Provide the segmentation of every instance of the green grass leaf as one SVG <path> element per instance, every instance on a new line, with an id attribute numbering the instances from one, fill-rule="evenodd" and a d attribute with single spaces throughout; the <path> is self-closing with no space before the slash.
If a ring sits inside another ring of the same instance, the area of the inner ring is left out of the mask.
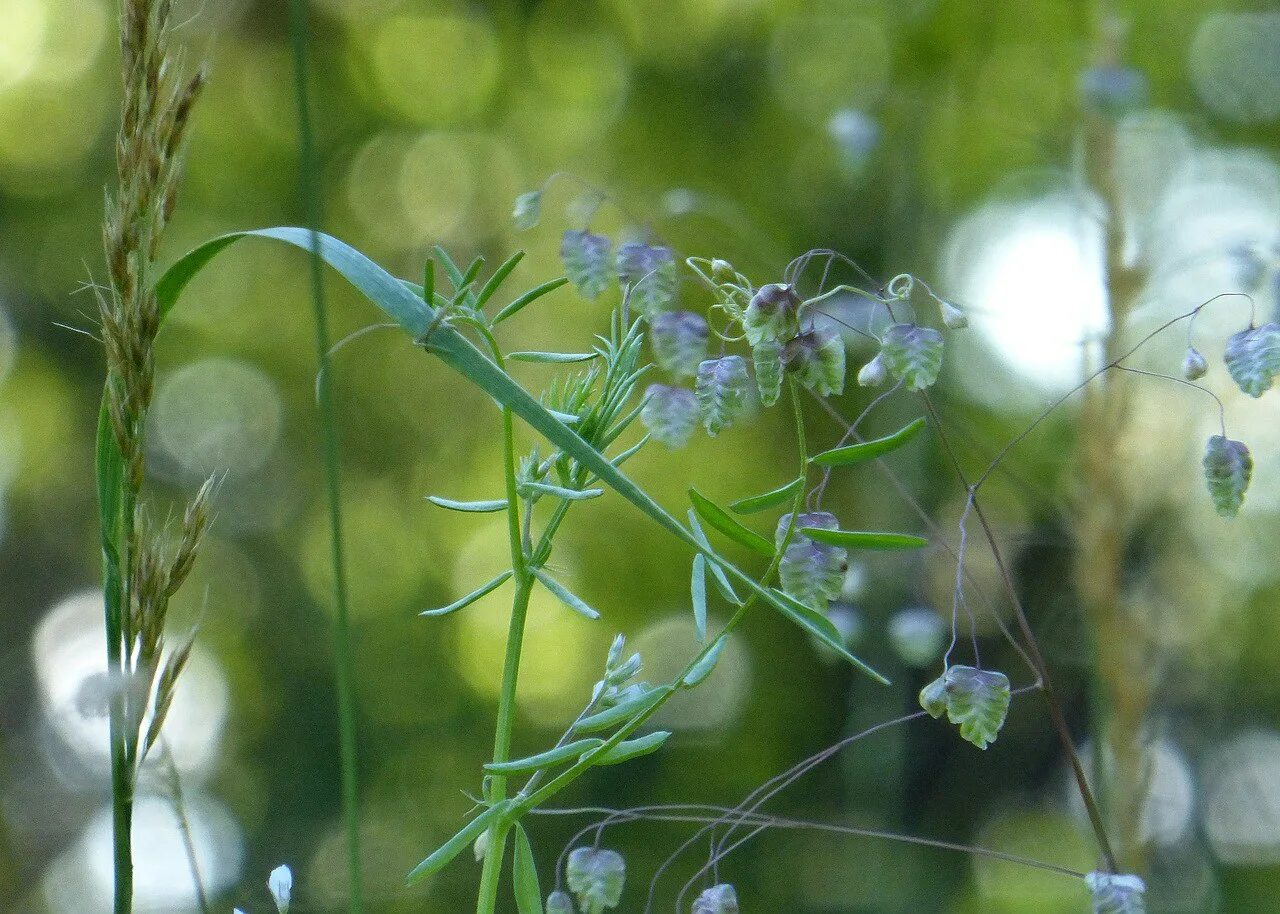
<path id="1" fill-rule="evenodd" d="M 814 609 L 803 604 L 776 588 L 769 588 L 766 600 L 787 618 L 813 636 L 841 657 L 882 684 L 889 685 L 890 681 L 849 652 L 839 631 L 826 616 Z"/>
<path id="2" fill-rule="evenodd" d="M 598 488 L 576 489 L 570 489 L 546 483 L 536 482 L 527 482 L 519 484 L 520 495 L 527 497 L 532 494 L 554 497 L 570 501 L 584 501 L 603 496 L 603 490 Z"/>
<path id="3" fill-rule="evenodd" d="M 816 542 L 848 548 L 870 550 L 896 550 L 921 548 L 928 545 L 928 540 L 918 536 L 895 533 L 836 530 L 814 527 L 801 527 L 799 532 Z"/>
<path id="4" fill-rule="evenodd" d="M 604 740 L 596 738 L 589 738 L 576 741 L 532 756 L 500 763 L 489 763 L 484 765 L 484 770 L 491 774 L 509 775 L 526 773 L 551 766 L 579 756 L 583 753 L 599 747 L 604 744 Z"/>
<path id="5" fill-rule="evenodd" d="M 694 508 L 699 516 L 711 526 L 730 539 L 765 557 L 772 558 L 775 552 L 774 546 L 768 539 L 744 526 L 731 516 L 722 508 L 704 496 L 695 489 L 690 488 L 688 493 Z"/>
<path id="6" fill-rule="evenodd" d="M 889 436 L 844 447 L 836 448 L 816 455 L 810 459 L 811 463 L 826 467 L 838 467 L 851 465 L 880 457 L 901 447 L 914 438 L 926 426 L 926 420 L 921 417 Z"/>
<path id="7" fill-rule="evenodd" d="M 518 822 L 515 826 L 515 834 L 513 872 L 513 887 L 518 914 L 544 914 L 542 896 L 535 861 L 528 837 L 523 827 Z"/>
<path id="8" fill-rule="evenodd" d="M 492 322 L 495 326 L 513 316 L 530 304 L 549 293 L 565 285 L 570 281 L 567 277 L 560 277 L 544 283 L 525 293 L 500 310 L 495 316 Z"/>
<path id="9" fill-rule="evenodd" d="M 508 811 L 513 804 L 508 800 L 488 808 L 473 819 L 443 845 L 417 865 L 406 877 L 407 884 L 412 885 L 436 873 L 453 860 L 489 827 Z"/>
<path id="10" fill-rule="evenodd" d="M 711 648 L 689 671 L 681 681 L 680 685 L 684 688 L 693 688 L 705 681 L 713 671 L 728 640 L 728 634 L 722 634 L 714 643 Z"/>
<path id="11" fill-rule="evenodd" d="M 730 509 L 738 514 L 750 514 L 788 503 L 793 499 L 797 491 L 803 488 L 806 481 L 804 477 L 800 476 L 788 483 L 771 491 L 739 500 L 730 504 Z"/>
<path id="12" fill-rule="evenodd" d="M 481 309 L 490 300 L 497 290 L 523 258 L 525 255 L 525 251 L 516 251 L 494 271 L 477 296 L 476 301 L 476 308 Z"/>
<path id="13" fill-rule="evenodd" d="M 495 590 L 512 577 L 514 571 L 506 570 L 485 584 L 453 603 L 441 608 L 423 611 L 419 615 L 429 617 L 442 617 L 461 609 L 475 602 Z"/>

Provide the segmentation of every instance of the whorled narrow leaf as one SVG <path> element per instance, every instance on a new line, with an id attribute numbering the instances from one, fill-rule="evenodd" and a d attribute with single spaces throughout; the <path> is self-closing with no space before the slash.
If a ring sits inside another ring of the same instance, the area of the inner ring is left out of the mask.
<path id="1" fill-rule="evenodd" d="M 641 421 L 654 439 L 672 449 L 677 449 L 686 445 L 696 429 L 700 416 L 700 409 L 695 393 L 687 388 L 658 384 L 647 387 L 645 403 L 640 415 Z"/>
<path id="2" fill-rule="evenodd" d="M 658 314 L 671 308 L 676 300 L 678 292 L 678 271 L 673 252 L 665 246 L 653 246 L 638 242 L 628 242 L 619 246 L 617 257 L 617 270 L 620 282 L 629 288 L 629 301 L 634 310 L 652 321 Z"/>
<path id="3" fill-rule="evenodd" d="M 731 355 L 703 361 L 698 367 L 695 390 L 702 413 L 702 419 L 708 434 L 714 436 L 741 416 L 746 406 L 747 387 L 749 380 L 746 362 L 741 356 Z"/>
<path id="4" fill-rule="evenodd" d="M 812 457 L 811 462 L 817 465 L 827 467 L 838 467 L 847 466 L 875 459 L 900 448 L 916 437 L 926 424 L 926 420 L 922 416 L 894 433 L 884 437 L 826 451 Z"/>
<path id="5" fill-rule="evenodd" d="M 645 711 L 671 690 L 668 686 L 660 686 L 647 690 L 612 707 L 588 716 L 580 720 L 575 729 L 585 733 L 597 732 L 618 726 Z"/>
<path id="6" fill-rule="evenodd" d="M 799 333 L 800 327 L 798 316 L 801 300 L 791 285 L 774 283 L 761 287 L 753 296 L 743 316 L 743 329 L 749 344 L 754 348 L 767 340 L 784 345 Z"/>
<path id="7" fill-rule="evenodd" d="M 428 501 L 437 506 L 451 510 L 466 513 L 492 513 L 506 510 L 508 505 L 507 501 L 503 499 L 468 501 L 458 501 L 437 496 L 425 496 Z"/>
<path id="8" fill-rule="evenodd" d="M 928 540 L 915 535 L 885 532 L 852 531 L 836 529 L 802 527 L 799 532 L 816 542 L 848 549 L 881 550 L 894 550 L 923 548 L 928 545 Z"/>
<path id="9" fill-rule="evenodd" d="M 739 914 L 740 910 L 735 888 L 730 884 L 717 884 L 703 891 L 694 902 L 692 914 Z"/>
<path id="10" fill-rule="evenodd" d="M 622 741 L 607 750 L 596 755 L 592 760 L 592 764 L 598 766 L 605 766 L 618 764 L 658 751 L 671 735 L 670 731 L 656 731 L 642 737 Z"/>
<path id="11" fill-rule="evenodd" d="M 561 259 L 568 277 L 583 296 L 595 300 L 609 287 L 612 279 L 611 242 L 607 237 L 582 230 L 569 230 L 564 233 L 561 248 Z"/>
<path id="12" fill-rule="evenodd" d="M 1005 721 L 1011 698 L 1009 679 L 1003 673 L 978 669 L 968 666 L 950 666 L 942 676 L 924 687 L 920 694 L 920 704 L 925 711 L 936 718 L 946 713 L 951 722 L 959 726 L 961 737 L 983 750 L 995 740 Z"/>
<path id="13" fill-rule="evenodd" d="M 598 738 L 586 738 L 530 756 L 505 762 L 484 764 L 484 770 L 488 773 L 493 774 L 510 775 L 527 773 L 575 759 L 586 752 L 600 747 L 605 742 Z"/>
<path id="14" fill-rule="evenodd" d="M 804 476 L 800 476 L 784 485 L 771 491 L 739 500 L 730 504 L 730 509 L 737 514 L 749 514 L 754 513 L 791 502 L 799 491 L 804 488 L 806 481 Z"/>
<path id="15" fill-rule="evenodd" d="M 495 590 L 513 576 L 513 571 L 507 570 L 460 599 L 444 607 L 421 612 L 420 616 L 435 617 L 442 617 L 470 605 Z"/>
<path id="16" fill-rule="evenodd" d="M 591 607 L 540 568 L 533 571 L 535 577 L 541 583 L 567 607 L 592 621 L 600 618 L 600 613 Z"/>
<path id="17" fill-rule="evenodd" d="M 725 536 L 761 555 L 772 558 L 775 553 L 775 549 L 766 538 L 744 526 L 726 512 L 723 508 L 704 496 L 692 487 L 689 491 L 690 500 L 699 517 Z"/>
<path id="18" fill-rule="evenodd" d="M 1237 515 L 1252 477 L 1253 459 L 1247 446 L 1242 442 L 1215 435 L 1208 439 L 1203 464 L 1206 483 L 1218 514 L 1225 517 L 1233 517 Z"/>
<path id="19" fill-rule="evenodd" d="M 706 641 L 707 625 L 706 561 L 702 553 L 696 553 L 692 562 L 691 579 L 691 599 L 697 636 L 700 643 Z"/>
<path id="20" fill-rule="evenodd" d="M 651 320 L 649 338 L 655 360 L 661 368 L 677 378 L 694 377 L 700 364 L 706 357 L 709 337 L 709 328 L 705 319 L 697 313 L 684 311 L 669 311 L 657 314 Z"/>
<path id="21" fill-rule="evenodd" d="M 813 330 L 801 334 L 785 345 L 782 359 L 801 384 L 821 397 L 840 395 L 844 390 L 846 370 L 846 355 L 843 341 L 837 333 L 823 330 Z"/>
<path id="22" fill-rule="evenodd" d="M 566 881 L 571 892 L 576 895 L 583 914 L 602 914 L 603 910 L 615 908 L 619 904 L 625 881 L 626 866 L 624 858 L 614 850 L 581 846 L 570 853 L 566 869 Z"/>
<path id="23" fill-rule="evenodd" d="M 887 328 L 882 339 L 881 355 L 889 372 L 911 390 L 925 390 L 937 381 L 943 361 L 944 343 L 942 335 L 935 329 L 912 324 L 898 323 Z"/>
<path id="24" fill-rule="evenodd" d="M 513 870 L 513 888 L 518 914 L 544 914 L 541 890 L 535 861 L 529 839 L 522 825 L 517 822 L 514 828 L 515 834 Z"/>
<path id="25" fill-rule="evenodd" d="M 1136 875 L 1111 873 L 1103 871 L 1096 871 L 1085 875 L 1085 882 L 1091 894 L 1093 914 L 1146 914 L 1145 894 L 1146 890 L 1145 882 Z"/>
<path id="26" fill-rule="evenodd" d="M 443 845 L 416 866 L 406 877 L 407 883 L 411 885 L 437 872 L 454 859 L 478 838 L 482 833 L 510 810 L 513 801 L 504 801 L 488 808 L 473 819 Z"/>
<path id="27" fill-rule="evenodd" d="M 828 512 L 811 512 L 797 515 L 794 530 L 779 565 L 779 576 L 784 592 L 806 606 L 825 612 L 830 601 L 840 596 L 848 566 L 848 554 L 843 546 L 817 541 L 813 533 L 838 529 L 838 520 Z M 784 537 L 791 524 L 791 514 L 785 514 L 780 519 L 775 530 L 775 545 L 781 548 Z"/>
<path id="28" fill-rule="evenodd" d="M 699 685 L 708 678 L 713 671 L 719 659 L 728 640 L 728 634 L 721 634 L 711 647 L 681 680 L 681 687 L 686 688 L 693 688 Z"/>
<path id="29" fill-rule="evenodd" d="M 784 345 L 773 338 L 765 338 L 752 348 L 752 356 L 757 388 L 761 404 L 766 407 L 774 405 L 780 397 L 785 366 L 783 359 Z"/>
<path id="30" fill-rule="evenodd" d="M 1255 398 L 1259 397 L 1270 388 L 1276 376 L 1280 374 L 1280 324 L 1270 322 L 1259 327 L 1248 329 L 1230 336 L 1226 348 L 1224 358 L 1229 373 L 1243 392 Z"/>

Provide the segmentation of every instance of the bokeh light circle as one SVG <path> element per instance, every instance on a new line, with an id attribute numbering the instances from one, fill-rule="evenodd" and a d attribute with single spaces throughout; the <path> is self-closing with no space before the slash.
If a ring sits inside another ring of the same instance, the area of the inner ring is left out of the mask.
<path id="1" fill-rule="evenodd" d="M 1218 859 L 1225 864 L 1239 866 L 1273 866 L 1280 861 L 1280 733 L 1270 730 L 1250 730 L 1236 736 L 1224 744 L 1205 764 L 1203 828 L 1210 845 Z"/>

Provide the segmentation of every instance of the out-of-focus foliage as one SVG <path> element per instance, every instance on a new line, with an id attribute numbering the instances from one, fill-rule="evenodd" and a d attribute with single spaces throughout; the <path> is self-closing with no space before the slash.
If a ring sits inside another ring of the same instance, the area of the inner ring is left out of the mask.
<path id="1" fill-rule="evenodd" d="M 936 392 L 967 468 L 977 470 L 1082 374 L 1081 342 L 1103 330 L 1096 206 L 1074 170 L 1083 115 L 1079 97 L 1133 86 L 1098 72 L 1090 4 L 948 0 L 560 0 L 482 4 L 432 0 L 314 0 L 315 95 L 328 229 L 414 281 L 432 244 L 495 263 L 524 246 L 511 289 L 557 277 L 563 233 L 585 228 L 627 242 L 649 230 L 678 256 L 725 257 L 758 286 L 779 281 L 790 258 L 816 246 L 846 251 L 880 281 L 908 269 L 965 310 L 972 329 L 951 336 Z M 94 912 L 108 868 L 101 630 L 91 460 L 102 361 L 85 284 L 101 280 L 99 217 L 111 167 L 117 85 L 114 10 L 109 0 L 0 0 L 0 645 L 0 908 Z M 264 876 L 283 860 L 292 865 L 294 910 L 338 910 L 344 889 L 330 649 L 328 541 L 318 445 L 305 258 L 248 247 L 202 277 L 164 332 L 150 441 L 161 503 L 224 471 L 210 543 L 172 615 L 201 631 L 167 728 L 205 883 L 222 909 L 269 910 Z M 482 501 L 502 496 L 493 404 L 395 334 L 370 333 L 335 354 L 357 659 L 365 863 L 371 911 L 465 910 L 477 874 L 462 864 L 408 891 L 403 875 L 462 821 L 472 801 L 458 792 L 487 762 L 507 616 L 497 593 L 442 621 L 417 613 L 449 605 L 508 567 L 502 519 L 438 510 L 423 495 Z M 1280 690 L 1273 661 L 1280 646 L 1280 423 L 1274 393 L 1255 400 L 1213 358 L 1202 382 L 1221 396 L 1230 438 L 1246 441 L 1256 463 L 1248 499 L 1232 522 L 1219 518 L 1200 478 L 1205 439 L 1222 431 L 1212 402 L 1165 380 L 1141 379 L 1117 469 L 1135 504 L 1129 615 L 1154 647 L 1153 776 L 1142 824 L 1153 842 L 1146 904 L 1154 911 L 1270 912 L 1280 891 Z M 1117 124 L 1116 178 L 1130 256 L 1149 277 L 1131 340 L 1221 291 L 1250 292 L 1259 328 L 1275 320 L 1280 231 L 1278 13 L 1243 1 L 1133 0 L 1124 63 L 1144 77 L 1145 98 L 1106 108 Z M 831 607 L 896 684 L 885 690 L 831 664 L 785 621 L 761 612 L 733 637 L 697 698 L 675 698 L 654 722 L 674 732 L 663 753 L 591 775 L 566 802 L 731 802 L 809 753 L 909 708 L 940 662 L 890 624 L 906 606 L 950 615 L 954 565 L 939 549 L 858 557 Z M 775 812 L 903 829 L 1092 870 L 1038 698 L 1015 698 L 998 742 L 982 755 L 932 721 L 881 732 L 775 800 Z M 555 578 L 605 616 L 591 623 L 535 590 L 522 673 L 516 750 L 544 745 L 578 711 L 616 631 L 641 644 L 654 680 L 688 660 L 688 556 L 614 497 L 584 503 L 554 556 Z M 181 38 L 213 64 L 165 260 L 220 231 L 299 221 L 292 89 L 283 3 L 185 0 Z M 1090 903 L 1082 882 L 994 861 L 825 835 L 759 837 L 721 868 L 749 910 L 1080 912 Z M 1090 645 L 1070 585 L 1072 404 L 1025 441 L 983 491 L 1074 721 L 1088 719 Z M 651 447 L 627 468 L 674 510 L 692 484 L 723 505 L 793 477 L 785 409 L 757 415 L 754 390 L 736 390 L 732 425 L 673 454 Z M 190 907 L 189 866 L 158 765 L 138 809 L 139 889 L 162 911 Z M 594 303 L 560 291 L 499 327 L 513 349 L 582 352 L 605 330 L 612 286 Z M 895 529 L 911 508 L 871 467 L 836 472 L 826 502 L 859 529 Z M 894 458 L 904 485 L 951 535 L 965 505 L 937 450 L 911 448 Z M 649 824 L 610 830 L 629 872 L 624 910 L 683 832 Z M 852 367 L 869 363 L 888 325 L 854 295 L 829 302 Z M 1208 307 L 1194 326 L 1198 351 L 1218 354 L 1250 318 L 1239 298 Z M 620 207 L 565 179 L 546 188 L 537 227 L 516 231 L 514 201 L 562 169 L 616 193 Z M 579 823 L 539 818 L 528 826 L 547 891 L 555 855 Z M 1134 367 L 1177 375 L 1187 342 L 1176 330 L 1146 347 Z M 338 339 L 378 318 L 336 282 L 329 297 Z M 982 658 L 1023 686 L 1025 670 L 978 614 Z M 1004 613 L 995 565 L 970 543 L 973 585 Z M 877 436 L 919 415 L 905 393 L 869 420 Z M 835 447 L 844 431 L 810 409 L 811 451 Z M 711 299 L 682 269 L 678 307 L 702 314 Z M 516 365 L 530 389 L 541 389 L 556 366 Z M 840 410 L 856 416 L 877 392 L 849 387 Z M 897 320 L 937 323 L 930 304 Z M 711 621 L 728 613 L 708 587 Z"/>

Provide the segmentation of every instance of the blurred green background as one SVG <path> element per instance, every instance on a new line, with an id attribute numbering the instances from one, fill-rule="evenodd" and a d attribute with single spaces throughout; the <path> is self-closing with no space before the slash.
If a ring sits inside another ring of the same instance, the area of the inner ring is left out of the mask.
<path id="1" fill-rule="evenodd" d="M 881 280 L 909 269 L 970 310 L 974 328 L 954 337 L 939 398 L 964 460 L 975 470 L 1082 376 L 1082 342 L 1106 329 L 1096 202 L 1080 179 L 1080 72 L 1097 61 L 1099 8 L 1060 0 L 597 0 L 489 4 L 414 0 L 314 0 L 314 87 L 328 229 L 405 277 L 417 277 L 430 244 L 497 263 L 517 246 L 530 251 L 511 282 L 528 288 L 558 274 L 559 231 L 576 224 L 573 184 L 553 185 L 542 226 L 517 236 L 509 222 L 512 199 L 562 169 L 614 190 L 629 215 L 606 205 L 592 225 L 617 235 L 639 217 L 683 255 L 725 256 L 760 285 L 813 246 L 845 251 Z M 0 0 L 0 909 L 29 912 L 104 911 L 110 875 L 105 730 L 86 683 L 104 664 L 91 463 L 103 361 L 93 331 L 103 189 L 111 180 L 117 80 L 114 9 L 109 0 Z M 150 444 L 159 505 L 225 470 L 213 536 L 174 613 L 179 628 L 201 621 L 198 649 L 168 727 L 204 875 L 220 910 L 268 911 L 265 874 L 282 861 L 296 872 L 295 911 L 341 910 L 343 882 L 327 547 L 305 259 L 284 249 L 246 244 L 196 283 L 164 333 Z M 502 521 L 441 513 L 421 497 L 487 498 L 500 487 L 499 420 L 488 400 L 394 333 L 380 332 L 345 347 L 335 358 L 354 616 L 366 877 L 371 911 L 466 911 L 479 871 L 463 859 L 420 890 L 402 890 L 402 875 L 461 822 L 490 746 L 506 619 L 498 595 L 444 622 L 417 618 L 493 576 L 506 550 Z M 1228 427 L 1254 449 L 1257 477 L 1240 519 L 1217 519 L 1199 480 L 1199 451 L 1219 419 L 1209 399 L 1151 379 L 1119 436 L 1139 520 L 1132 540 L 1131 609 L 1146 631 L 1157 699 L 1149 714 L 1152 911 L 1273 912 L 1280 908 L 1280 539 L 1280 416 L 1275 397 L 1246 401 L 1217 366 L 1205 382 L 1224 399 Z M 1146 0 L 1113 7 L 1129 26 L 1126 60 L 1148 78 L 1147 102 L 1118 121 L 1117 183 L 1128 245 L 1149 283 L 1125 333 L 1136 337 L 1220 291 L 1256 292 L 1260 318 L 1273 312 L 1280 236 L 1280 10 L 1270 3 Z M 584 778 L 564 803 L 733 802 L 764 780 L 846 734 L 908 711 L 939 662 L 954 569 L 943 551 L 858 564 L 839 612 L 857 650 L 896 680 L 885 690 L 826 660 L 791 626 L 758 612 L 736 639 L 706 693 L 663 714 L 676 736 L 662 754 Z M 1018 699 L 999 743 L 982 755 L 944 726 L 919 722 L 872 736 L 806 778 L 769 807 L 782 814 L 905 830 L 1089 869 L 1096 864 L 1039 698 Z M 299 221 L 296 136 L 285 2 L 180 2 L 190 60 L 209 59 L 212 79 L 194 118 L 188 173 L 165 259 L 219 232 Z M 627 632 L 656 679 L 691 656 L 687 554 L 616 498 L 577 508 L 557 551 L 557 572 L 606 616 L 594 624 L 535 598 L 521 686 L 518 749 L 546 746 L 581 707 L 615 632 Z M 751 912 L 1080 912 L 1088 902 L 1078 881 L 950 853 L 863 840 L 788 833 L 759 837 L 721 867 Z M 1065 406 L 1019 447 L 986 493 L 1081 738 L 1088 732 L 1091 646 L 1071 589 L 1074 405 Z M 675 454 L 651 448 L 632 472 L 674 511 L 689 483 L 728 501 L 791 476 L 788 417 L 779 411 Z M 186 911 L 192 903 L 187 861 L 161 781 L 149 774 L 136 826 L 140 910 Z M 607 326 L 607 308 L 561 291 L 507 329 L 517 348 L 579 349 Z M 838 476 L 829 500 L 849 527 L 921 530 L 924 524 L 872 468 Z M 954 532 L 963 497 L 935 446 L 914 446 L 893 464 L 929 515 Z M 650 873 L 687 835 L 677 826 L 629 825 L 608 833 L 631 867 L 625 911 L 638 911 Z M 543 819 L 531 829 L 545 883 L 577 820 Z M 335 339 L 379 319 L 369 306 L 333 283 Z M 1206 353 L 1246 321 L 1242 306 L 1226 304 L 1196 321 Z M 1142 350 L 1141 368 L 1176 372 L 1185 340 L 1177 330 Z M 919 405 L 902 395 L 876 412 L 870 428 L 885 432 L 914 417 Z M 984 661 L 1027 683 L 1016 657 L 983 629 Z M 975 548 L 971 571 L 1002 612 L 992 562 Z M 840 436 L 817 409 L 809 433 L 823 447 Z M 838 405 L 850 417 L 870 398 L 855 388 Z M 535 366 L 521 375 L 535 389 L 550 376 Z M 689 283 L 685 304 L 702 309 L 709 301 Z M 851 338 L 851 366 L 869 355 Z"/>

